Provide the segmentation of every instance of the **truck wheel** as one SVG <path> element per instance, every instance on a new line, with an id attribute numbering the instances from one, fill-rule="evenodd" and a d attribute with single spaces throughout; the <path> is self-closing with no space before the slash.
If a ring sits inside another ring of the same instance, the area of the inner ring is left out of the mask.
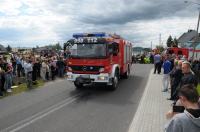
<path id="1" fill-rule="evenodd" d="M 113 79 L 112 80 L 112 85 L 110 86 L 110 90 L 116 90 L 118 87 L 119 77 L 117 73 L 116 73 Z"/>
<path id="2" fill-rule="evenodd" d="M 74 84 L 76 88 L 76 89 L 80 89 L 83 88 L 83 84 L 81 83 L 74 82 Z"/>
<path id="3" fill-rule="evenodd" d="M 128 79 L 130 75 L 130 68 L 128 66 L 128 70 L 125 72 L 124 77 L 126 79 Z"/>

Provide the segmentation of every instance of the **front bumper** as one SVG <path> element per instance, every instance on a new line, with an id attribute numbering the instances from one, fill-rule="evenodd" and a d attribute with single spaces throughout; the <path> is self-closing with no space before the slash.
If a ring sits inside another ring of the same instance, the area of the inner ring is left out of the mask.
<path id="1" fill-rule="evenodd" d="M 66 74 L 67 80 L 75 82 L 73 81 L 77 81 L 77 79 L 80 80 L 78 79 L 85 81 L 87 83 L 94 83 L 92 82 L 96 83 L 94 82 L 99 83 L 109 83 L 111 79 L 108 73 L 92 74 L 75 74 L 71 72 L 69 72 Z"/>

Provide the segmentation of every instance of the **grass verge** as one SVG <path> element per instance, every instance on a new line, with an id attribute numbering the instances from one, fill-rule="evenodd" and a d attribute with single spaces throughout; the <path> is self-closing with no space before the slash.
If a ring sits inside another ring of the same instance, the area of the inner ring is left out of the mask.
<path id="1" fill-rule="evenodd" d="M 4 98 L 5 97 L 10 96 L 21 93 L 27 91 L 34 89 L 41 88 L 41 86 L 42 86 L 46 83 L 42 80 L 37 80 L 35 84 L 33 84 L 33 88 L 29 89 L 29 87 L 28 89 L 26 83 L 21 83 L 23 84 L 18 85 L 14 88 L 13 88 L 11 93 L 4 92 L 3 97 L 0 97 L 0 98 Z"/>

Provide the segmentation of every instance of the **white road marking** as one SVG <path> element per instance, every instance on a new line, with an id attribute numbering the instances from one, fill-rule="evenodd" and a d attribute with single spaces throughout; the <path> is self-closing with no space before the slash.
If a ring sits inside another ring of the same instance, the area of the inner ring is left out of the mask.
<path id="1" fill-rule="evenodd" d="M 0 131 L 3 132 L 15 132 L 20 130 L 26 127 L 40 119 L 41 119 L 50 114 L 60 109 L 73 102 L 78 99 L 76 98 L 80 96 L 80 94 L 77 95 L 73 96 L 62 101 L 61 102 L 54 105 L 36 114 L 21 121 L 17 123 L 2 130 Z"/>

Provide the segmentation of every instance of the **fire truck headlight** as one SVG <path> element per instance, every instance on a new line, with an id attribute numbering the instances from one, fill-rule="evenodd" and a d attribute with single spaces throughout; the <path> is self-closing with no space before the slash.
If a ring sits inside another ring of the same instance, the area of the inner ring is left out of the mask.
<path id="1" fill-rule="evenodd" d="M 108 80 L 108 77 L 103 76 L 99 76 L 98 79 L 99 80 Z"/>
<path id="2" fill-rule="evenodd" d="M 99 71 L 99 72 L 103 72 L 105 69 L 104 68 L 100 68 Z"/>

